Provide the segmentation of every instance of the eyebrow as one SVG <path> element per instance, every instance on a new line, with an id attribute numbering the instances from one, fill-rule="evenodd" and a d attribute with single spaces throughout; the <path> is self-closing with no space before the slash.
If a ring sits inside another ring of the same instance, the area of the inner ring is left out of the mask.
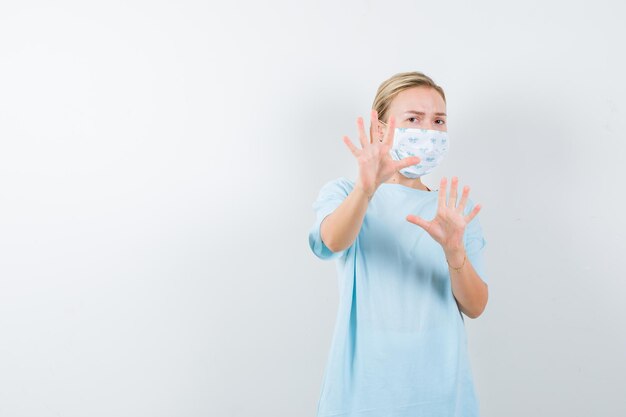
<path id="1" fill-rule="evenodd" d="M 405 114 L 415 114 L 423 116 L 425 115 L 425 112 L 420 112 L 412 110 L 408 110 L 410 111 L 406 111 Z M 435 115 L 442 116 L 447 116 L 446 113 L 441 112 L 437 112 L 433 114 Z"/>

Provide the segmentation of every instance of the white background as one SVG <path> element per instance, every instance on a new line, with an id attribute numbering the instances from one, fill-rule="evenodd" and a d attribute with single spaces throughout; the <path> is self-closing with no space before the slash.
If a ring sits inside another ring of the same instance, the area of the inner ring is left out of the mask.
<path id="1" fill-rule="evenodd" d="M 441 177 L 456 175 L 472 188 L 470 196 L 484 207 L 479 215 L 487 243 L 486 261 L 491 295 L 483 316 L 466 322 L 472 366 L 483 416 L 626 416 L 625 246 L 626 68 L 623 51 L 625 9 L 622 2 L 354 1 L 336 2 L 233 2 L 169 1 L 45 2 L 13 1 L 0 3 L 0 416 L 314 416 L 338 302 L 335 262 L 316 259 L 308 246 L 308 232 L 315 219 L 311 206 L 322 184 L 338 176 L 356 177 L 356 162 L 340 138 L 347 133 L 357 144 L 355 118 L 367 117 L 379 83 L 399 71 L 423 71 L 446 90 L 451 149 L 446 161 L 423 181 L 436 188 Z"/>

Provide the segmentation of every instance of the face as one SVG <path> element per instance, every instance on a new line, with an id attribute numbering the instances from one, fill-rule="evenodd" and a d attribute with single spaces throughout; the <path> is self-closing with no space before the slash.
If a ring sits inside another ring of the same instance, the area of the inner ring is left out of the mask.
<path id="1" fill-rule="evenodd" d="M 446 105 L 441 95 L 435 89 L 428 87 L 420 86 L 407 89 L 397 94 L 391 103 L 387 113 L 385 123 L 388 123 L 388 119 L 390 115 L 395 116 L 396 123 L 396 127 L 429 129 L 434 130 L 447 131 L 447 126 Z M 379 123 L 379 138 L 385 134 L 386 128 L 385 124 Z"/>

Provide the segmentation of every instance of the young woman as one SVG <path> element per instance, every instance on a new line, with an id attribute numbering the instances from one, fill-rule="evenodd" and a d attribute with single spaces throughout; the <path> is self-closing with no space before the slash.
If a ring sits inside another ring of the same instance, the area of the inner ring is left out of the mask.
<path id="1" fill-rule="evenodd" d="M 479 416 L 479 406 L 468 356 L 463 314 L 471 318 L 479 318 L 487 303 L 488 289 L 483 267 L 483 254 L 486 243 L 477 217 L 480 207 L 469 199 L 469 187 L 465 186 L 459 199 L 457 177 L 452 178 L 449 199 L 446 194 L 447 179 L 442 177 L 439 190 L 430 190 L 419 178 L 438 165 L 448 150 L 446 104 L 444 92 L 430 77 L 418 72 L 398 73 L 381 84 L 377 92 L 371 113 L 370 140 L 366 135 L 363 119 L 357 118 L 360 149 L 347 136 L 342 139 L 358 162 L 358 178 L 354 181 L 341 177 L 324 184 L 313 206 L 317 219 L 308 236 L 312 252 L 320 259 L 336 259 L 339 282 L 340 303 L 317 410 L 317 417 L 390 417 Z"/>

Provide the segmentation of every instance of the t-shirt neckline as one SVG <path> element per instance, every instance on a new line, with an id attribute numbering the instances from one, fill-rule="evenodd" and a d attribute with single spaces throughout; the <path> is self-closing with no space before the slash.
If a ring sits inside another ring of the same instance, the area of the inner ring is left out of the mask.
<path id="1" fill-rule="evenodd" d="M 396 183 L 383 183 L 380 185 L 388 185 L 393 186 L 400 187 L 403 189 L 409 190 L 415 192 L 422 193 L 426 193 L 430 194 L 435 192 L 438 190 L 429 190 L 431 191 L 426 190 L 416 189 L 402 184 Z"/>

